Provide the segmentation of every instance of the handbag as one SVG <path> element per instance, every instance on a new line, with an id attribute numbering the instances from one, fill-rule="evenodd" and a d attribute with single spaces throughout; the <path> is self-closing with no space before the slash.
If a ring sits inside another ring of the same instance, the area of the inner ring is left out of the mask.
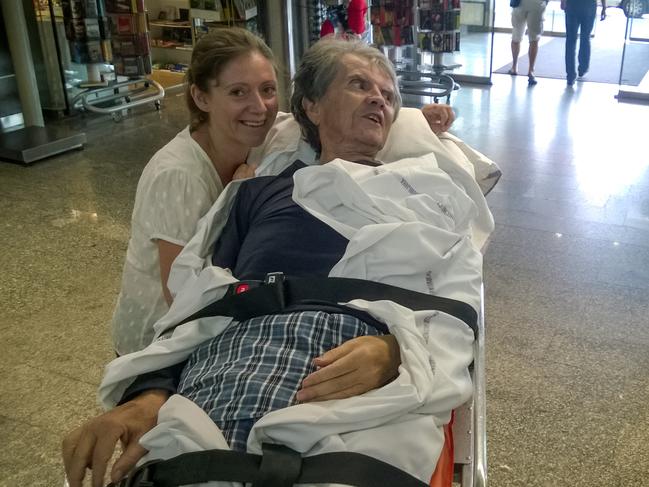
<path id="1" fill-rule="evenodd" d="M 522 0 L 510 0 L 510 6 L 514 8 L 518 7 L 520 5 L 521 1 Z"/>

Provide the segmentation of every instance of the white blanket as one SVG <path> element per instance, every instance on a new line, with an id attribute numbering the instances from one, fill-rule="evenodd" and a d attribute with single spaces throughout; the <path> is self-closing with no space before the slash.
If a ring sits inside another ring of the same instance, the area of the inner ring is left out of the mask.
<path id="1" fill-rule="evenodd" d="M 444 170 L 474 201 L 479 212 L 473 223 L 474 240 L 478 246 L 483 246 L 493 226 L 493 219 L 482 196 L 487 194 L 499 180 L 501 171 L 496 163 L 455 136 L 447 132 L 436 135 L 432 132 L 420 109 L 403 107 L 392 127 L 383 149 L 377 153 L 376 159 L 385 163 L 390 163 L 404 159 L 430 154 L 434 154 L 434 164 Z M 267 136 L 263 145 L 253 150 L 248 159 L 248 163 L 260 165 L 257 175 L 276 174 L 293 162 L 298 159 L 307 164 L 317 163 L 316 155 L 312 148 L 301 138 L 299 126 L 291 114 L 280 113 L 275 124 Z"/>
<path id="2" fill-rule="evenodd" d="M 294 201 L 350 240 L 344 255 L 329 276 L 369 279 L 417 291 L 461 300 L 479 309 L 482 260 L 475 238 L 476 233 L 486 236 L 494 226 L 482 195 L 470 174 L 457 163 L 447 171 L 441 169 L 436 152 L 375 168 L 339 160 L 298 170 L 295 175 Z M 307 456 L 332 451 L 355 451 L 386 461 L 427 482 L 434 471 L 444 440 L 442 428 L 449 420 L 451 411 L 468 400 L 472 389 L 467 367 L 472 360 L 473 333 L 463 321 L 435 310 L 414 312 L 392 302 L 355 300 L 346 304 L 365 310 L 386 324 L 399 343 L 402 361 L 397 379 L 383 387 L 354 398 L 298 405 L 272 412 L 255 424 L 248 441 L 248 451 L 260 454 L 262 442 L 281 442 Z M 209 252 L 221 231 L 240 182 L 231 183 L 200 224 L 198 232 L 175 261 L 169 285 L 176 298 L 168 314 L 155 325 L 158 333 L 223 295 L 229 284 L 236 281 L 228 271 L 210 265 Z M 105 409 L 114 406 L 135 376 L 185 360 L 200 343 L 220 333 L 231 322 L 231 318 L 213 317 L 184 324 L 141 351 L 116 359 L 108 365 L 98 394 Z M 188 451 L 210 448 L 228 448 L 221 434 L 205 413 L 185 398 L 173 396 L 160 411 L 159 424 L 140 441 L 150 451 L 148 458 L 167 458 Z M 289 162 L 290 157 L 270 157 L 258 172 L 276 173 Z"/>

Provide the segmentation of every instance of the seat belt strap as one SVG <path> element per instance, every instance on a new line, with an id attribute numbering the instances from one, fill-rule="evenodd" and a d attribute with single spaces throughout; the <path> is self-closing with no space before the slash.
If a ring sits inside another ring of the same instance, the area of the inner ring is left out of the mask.
<path id="1" fill-rule="evenodd" d="M 262 444 L 263 456 L 226 450 L 211 450 L 186 453 L 167 460 L 155 460 L 148 462 L 137 468 L 126 478 L 116 484 L 111 483 L 108 487 L 171 487 L 212 481 L 249 482 L 255 487 L 291 487 L 295 484 L 327 483 L 340 484 L 358 487 L 427 487 L 427 483 L 423 482 L 394 466 L 366 455 L 352 452 L 333 452 L 302 458 L 300 454 L 283 445 L 270 445 Z"/>
<path id="2" fill-rule="evenodd" d="M 167 327 L 161 334 L 165 334 L 184 323 L 211 316 L 226 316 L 240 322 L 259 316 L 280 314 L 292 306 L 316 305 L 345 303 L 355 299 L 362 299 L 370 301 L 389 300 L 404 306 L 414 311 L 427 310 L 437 310 L 451 315 L 463 321 L 477 334 L 477 312 L 469 304 L 456 300 L 417 292 L 377 282 L 359 279 L 331 277 L 325 278 L 287 278 L 281 273 L 270 273 L 264 282 L 258 281 L 241 281 L 231 285 L 224 297 L 209 304 L 177 324 Z"/>

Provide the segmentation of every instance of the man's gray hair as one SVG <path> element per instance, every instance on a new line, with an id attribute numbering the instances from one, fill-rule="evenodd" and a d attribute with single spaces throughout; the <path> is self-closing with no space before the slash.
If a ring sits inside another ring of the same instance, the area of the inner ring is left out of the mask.
<path id="1" fill-rule="evenodd" d="M 313 124 L 307 115 L 303 103 L 304 98 L 310 101 L 317 102 L 322 98 L 337 75 L 343 56 L 347 54 L 352 54 L 375 64 L 392 79 L 394 86 L 394 98 L 395 120 L 398 114 L 402 101 L 398 86 L 397 76 L 391 63 L 380 50 L 366 44 L 358 39 L 345 40 L 331 37 L 327 37 L 320 40 L 309 49 L 302 58 L 293 80 L 293 90 L 290 102 L 290 109 L 300 126 L 305 139 L 317 153 L 321 153 L 321 144 L 317 126 Z"/>

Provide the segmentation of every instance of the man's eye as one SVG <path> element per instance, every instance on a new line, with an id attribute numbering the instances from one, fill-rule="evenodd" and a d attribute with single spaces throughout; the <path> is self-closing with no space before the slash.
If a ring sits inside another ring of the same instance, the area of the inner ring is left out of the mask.
<path id="1" fill-rule="evenodd" d="M 240 97 L 245 95 L 245 91 L 242 89 L 233 89 L 230 91 L 230 95 L 237 97 Z"/>
<path id="2" fill-rule="evenodd" d="M 353 79 L 350 81 L 350 85 L 356 88 L 363 89 L 364 87 L 364 80 L 360 79 Z"/>

